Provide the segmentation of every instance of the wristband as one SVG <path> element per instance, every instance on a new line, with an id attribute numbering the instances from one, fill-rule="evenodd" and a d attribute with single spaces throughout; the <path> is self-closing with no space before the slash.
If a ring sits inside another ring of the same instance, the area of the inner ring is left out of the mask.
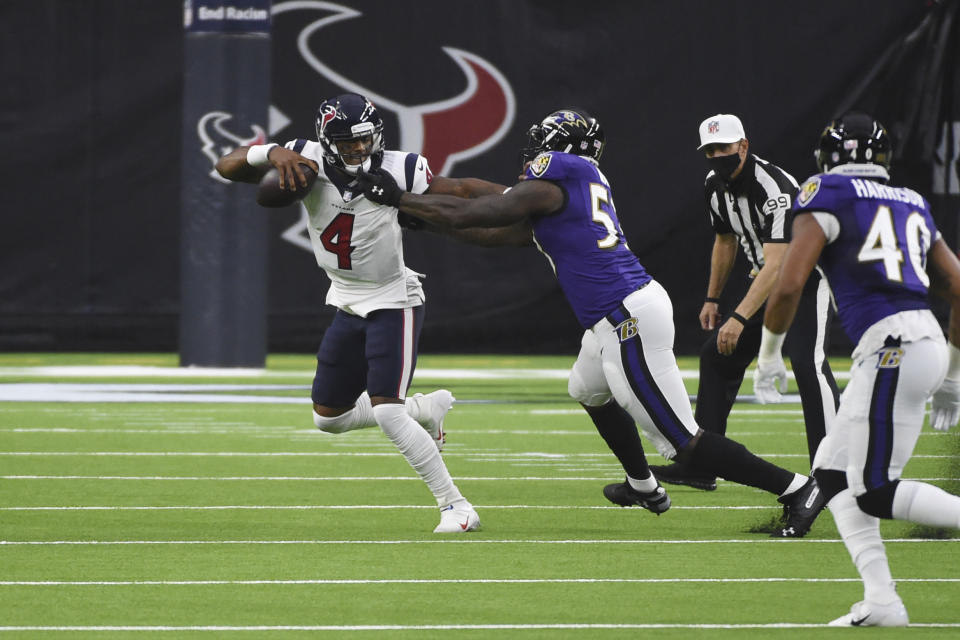
<path id="1" fill-rule="evenodd" d="M 774 333 L 765 326 L 762 326 L 762 338 L 759 352 L 758 353 L 758 362 L 762 361 L 766 362 L 775 359 L 777 355 L 781 352 L 782 346 L 785 340 L 785 333 Z"/>
<path id="2" fill-rule="evenodd" d="M 720 298 L 714 297 L 706 297 L 705 300 L 706 303 L 712 303 L 719 304 L 720 302 Z"/>
<path id="3" fill-rule="evenodd" d="M 747 321 L 748 320 L 741 315 L 734 311 L 730 313 L 730 317 L 738 321 L 744 326 L 746 325 Z"/>
<path id="4" fill-rule="evenodd" d="M 276 142 L 262 145 L 254 145 L 249 147 L 246 158 L 247 163 L 251 166 L 259 168 L 270 166 L 269 153 L 275 147 L 279 146 Z"/>

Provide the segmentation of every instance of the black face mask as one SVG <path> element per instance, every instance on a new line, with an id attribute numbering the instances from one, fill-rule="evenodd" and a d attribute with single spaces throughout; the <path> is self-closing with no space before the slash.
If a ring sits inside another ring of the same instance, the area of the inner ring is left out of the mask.
<path id="1" fill-rule="evenodd" d="M 736 171 L 740 164 L 741 159 L 739 153 L 735 153 L 730 155 L 707 158 L 707 162 L 710 168 L 725 182 L 730 183 L 732 174 Z"/>

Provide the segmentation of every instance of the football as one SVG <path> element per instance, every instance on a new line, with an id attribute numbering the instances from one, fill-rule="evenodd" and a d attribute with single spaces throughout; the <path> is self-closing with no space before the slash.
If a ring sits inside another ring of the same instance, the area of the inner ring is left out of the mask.
<path id="1" fill-rule="evenodd" d="M 307 164 L 299 163 L 307 179 L 307 186 L 301 186 L 299 179 L 295 177 L 294 182 L 295 189 L 290 189 L 289 183 L 286 190 L 279 187 L 279 171 L 274 167 L 267 171 L 259 181 L 256 200 L 261 206 L 274 208 L 287 206 L 302 199 L 311 190 L 317 179 L 317 174 Z"/>

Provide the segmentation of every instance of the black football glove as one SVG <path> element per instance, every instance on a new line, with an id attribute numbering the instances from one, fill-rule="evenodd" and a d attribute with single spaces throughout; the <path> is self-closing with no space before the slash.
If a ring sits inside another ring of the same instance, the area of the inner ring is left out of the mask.
<path id="1" fill-rule="evenodd" d="M 370 200 L 379 204 L 397 207 L 404 191 L 399 187 L 391 174 L 378 166 L 365 173 L 361 168 L 357 175 L 357 188 Z"/>

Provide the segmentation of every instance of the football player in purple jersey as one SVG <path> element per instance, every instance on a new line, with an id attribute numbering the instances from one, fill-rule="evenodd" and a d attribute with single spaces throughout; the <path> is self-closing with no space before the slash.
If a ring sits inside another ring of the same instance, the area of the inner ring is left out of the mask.
<path id="1" fill-rule="evenodd" d="M 766 309 L 757 376 L 767 384 L 786 380 L 780 348 L 807 277 L 817 263 L 823 268 L 833 290 L 841 323 L 855 347 L 850 380 L 842 396 L 836 422 L 818 448 L 813 468 L 839 531 L 864 583 L 864 599 L 829 624 L 836 626 L 907 626 L 909 617 L 892 579 L 879 529 L 879 519 L 905 520 L 934 527 L 960 527 L 960 498 L 930 484 L 900 478 L 921 432 L 927 400 L 932 394 L 931 424 L 935 430 L 948 431 L 960 416 L 960 262 L 937 232 L 927 201 L 911 189 L 887 185 L 892 150 L 888 135 L 881 124 L 864 113 L 850 113 L 830 123 L 823 133 L 815 156 L 821 173 L 809 178 L 801 187 L 794 206 L 793 237 Z M 945 297 L 951 304 L 948 344 L 927 302 L 928 289 Z"/>
<path id="2" fill-rule="evenodd" d="M 598 165 L 606 141 L 598 120 L 582 111 L 567 109 L 553 112 L 529 129 L 522 181 L 504 193 L 469 200 L 450 196 L 417 195 L 403 191 L 387 172 L 375 170 L 360 176 L 360 185 L 367 197 L 388 204 L 456 236 L 465 231 L 489 232 L 482 238 L 486 244 L 536 244 L 549 261 L 574 312 L 585 330 L 581 350 L 571 372 L 568 388 L 572 397 L 581 403 L 626 471 L 626 481 L 604 487 L 604 496 L 620 506 L 638 505 L 659 515 L 670 507 L 670 498 L 649 469 L 637 429 L 637 424 L 664 458 L 675 459 L 727 479 L 775 493 L 785 506 L 786 526 L 774 535 L 798 538 L 806 533 L 822 506 L 816 480 L 770 464 L 724 436 L 701 430 L 696 423 L 673 351 L 674 330 L 672 305 L 666 290 L 649 275 L 627 245 L 614 204 L 611 186 Z"/>

